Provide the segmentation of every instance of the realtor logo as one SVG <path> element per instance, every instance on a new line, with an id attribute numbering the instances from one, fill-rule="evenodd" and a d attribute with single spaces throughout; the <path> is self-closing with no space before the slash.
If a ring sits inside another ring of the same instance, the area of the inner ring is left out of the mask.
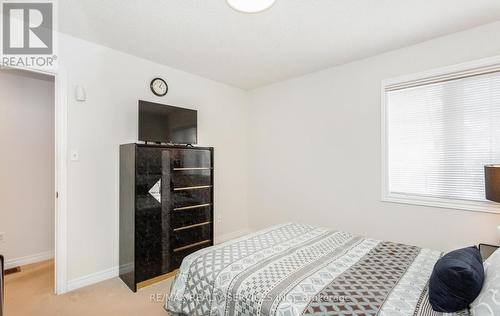
<path id="1" fill-rule="evenodd" d="M 2 46 L 0 53 L 1 57 L 0 62 L 0 67 L 11 67 L 34 68 L 40 70 L 53 70 L 57 68 L 57 34 L 55 31 L 55 3 L 51 0 L 41 0 L 34 2 L 31 0 L 0 0 L 2 13 L 0 17 L 2 20 L 0 24 L 2 28 L 0 34 L 2 38 L 0 42 Z"/>
<path id="2" fill-rule="evenodd" d="M 3 54 L 44 55 L 49 55 L 53 54 L 53 3 L 36 3 L 14 2 L 2 2 L 3 20 L 2 27 L 3 31 L 2 34 Z"/>

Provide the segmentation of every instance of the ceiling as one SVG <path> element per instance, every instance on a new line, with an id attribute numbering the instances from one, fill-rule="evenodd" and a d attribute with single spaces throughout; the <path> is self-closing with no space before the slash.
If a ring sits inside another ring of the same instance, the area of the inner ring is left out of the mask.
<path id="1" fill-rule="evenodd" d="M 241 14 L 230 8 L 224 0 L 59 0 L 59 26 L 61 31 L 75 36 L 163 64 L 244 89 L 250 89 L 329 67 L 359 59 L 488 23 L 500 20 L 500 1 L 496 0 L 277 0 L 273 7 L 259 14 Z"/>

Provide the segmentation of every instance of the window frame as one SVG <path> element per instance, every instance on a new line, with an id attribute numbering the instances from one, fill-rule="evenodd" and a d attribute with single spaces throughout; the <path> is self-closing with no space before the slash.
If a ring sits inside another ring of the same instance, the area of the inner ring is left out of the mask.
<path id="1" fill-rule="evenodd" d="M 449 80 L 453 78 L 468 77 L 493 72 L 500 72 L 500 56 L 493 57 L 455 65 L 408 75 L 398 77 L 381 81 L 381 134 L 382 172 L 381 176 L 382 184 L 381 201 L 385 202 L 423 206 L 480 212 L 500 214 L 500 203 L 485 201 L 473 201 L 433 197 L 420 196 L 407 194 L 395 193 L 390 192 L 389 187 L 388 134 L 388 110 L 386 93 L 390 87 L 399 86 L 423 86 L 432 82 Z"/>

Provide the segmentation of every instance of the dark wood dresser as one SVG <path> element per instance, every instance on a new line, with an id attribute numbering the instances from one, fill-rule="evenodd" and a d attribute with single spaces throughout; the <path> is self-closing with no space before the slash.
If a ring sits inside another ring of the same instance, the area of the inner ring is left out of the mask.
<path id="1" fill-rule="evenodd" d="M 120 277 L 133 291 L 167 275 L 179 267 L 184 257 L 198 250 L 213 245 L 213 184 L 213 148 L 202 147 L 171 146 L 136 144 L 120 145 L 120 255 Z"/>

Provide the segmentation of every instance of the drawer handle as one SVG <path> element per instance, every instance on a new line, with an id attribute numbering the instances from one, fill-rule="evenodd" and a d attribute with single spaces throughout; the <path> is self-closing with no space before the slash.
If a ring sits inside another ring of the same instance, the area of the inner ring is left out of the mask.
<path id="1" fill-rule="evenodd" d="M 188 167 L 184 168 L 173 168 L 174 171 L 179 171 L 196 170 L 210 170 L 213 168 L 207 167 Z"/>
<path id="2" fill-rule="evenodd" d="M 192 190 L 208 188 L 212 188 L 212 185 L 207 185 L 205 186 L 198 186 L 186 187 L 178 188 L 174 188 L 174 191 L 179 191 Z"/>
<path id="3" fill-rule="evenodd" d="M 184 250 L 198 246 L 209 243 L 212 241 L 210 240 L 205 240 L 203 241 L 189 245 L 183 247 L 177 248 L 174 249 L 174 252 L 178 252 Z"/>
<path id="4" fill-rule="evenodd" d="M 202 204 L 191 206 L 182 207 L 174 208 L 174 211 L 181 211 L 194 209 L 198 208 L 202 208 L 207 207 L 212 205 L 209 203 L 205 204 Z"/>
<path id="5" fill-rule="evenodd" d="M 212 223 L 211 221 L 207 221 L 207 222 L 200 223 L 182 227 L 174 229 L 173 231 L 176 232 L 193 228 L 207 225 Z"/>

